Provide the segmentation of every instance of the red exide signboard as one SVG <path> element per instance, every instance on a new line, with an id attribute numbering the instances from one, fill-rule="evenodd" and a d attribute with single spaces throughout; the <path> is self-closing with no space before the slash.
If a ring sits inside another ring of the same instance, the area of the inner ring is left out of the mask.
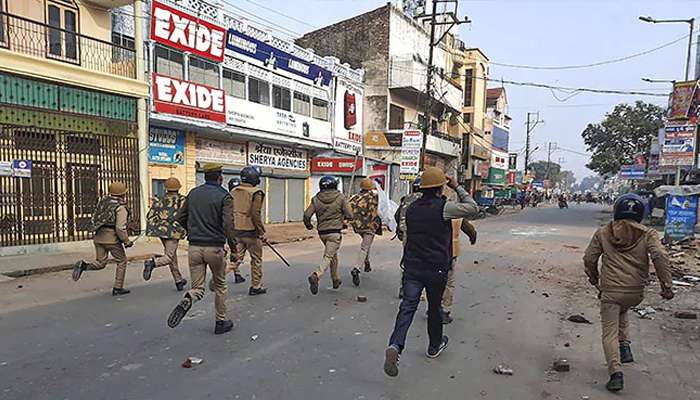
<path id="1" fill-rule="evenodd" d="M 354 157 L 345 158 L 316 157 L 312 159 L 311 171 L 316 172 L 350 173 L 362 168 L 362 159 L 358 158 L 356 163 Z"/>
<path id="2" fill-rule="evenodd" d="M 193 54 L 222 63 L 224 56 L 226 29 L 166 5 L 154 0 L 151 12 L 151 39 L 155 41 L 183 51 L 187 51 Z"/>
<path id="3" fill-rule="evenodd" d="M 224 91 L 219 89 L 191 82 L 181 80 L 153 73 L 153 94 L 154 108 L 156 112 L 172 114 L 187 117 L 208 120 L 222 123 L 226 123 L 226 109 Z"/>

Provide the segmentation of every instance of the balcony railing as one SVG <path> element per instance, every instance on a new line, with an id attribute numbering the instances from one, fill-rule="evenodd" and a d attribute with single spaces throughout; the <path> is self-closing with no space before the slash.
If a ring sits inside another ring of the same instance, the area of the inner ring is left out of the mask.
<path id="1" fill-rule="evenodd" d="M 411 58 L 393 57 L 390 60 L 389 83 L 389 87 L 393 89 L 400 88 L 409 88 L 418 92 L 425 92 L 426 85 L 427 69 L 426 65 Z M 433 83 L 433 97 L 438 101 L 456 110 L 461 110 L 462 106 L 462 92 L 450 82 L 442 77 L 437 73 L 435 73 Z"/>
<path id="2" fill-rule="evenodd" d="M 10 14 L 0 12 L 0 47 L 19 53 L 63 62 L 76 65 L 86 69 L 135 79 L 135 51 L 106 41 L 82 35 L 78 33 Z"/>

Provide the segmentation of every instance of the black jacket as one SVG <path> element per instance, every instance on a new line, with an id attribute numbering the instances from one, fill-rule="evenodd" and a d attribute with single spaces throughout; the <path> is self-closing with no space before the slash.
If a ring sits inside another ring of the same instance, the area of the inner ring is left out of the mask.
<path id="1" fill-rule="evenodd" d="M 407 234 L 403 257 L 403 264 L 406 271 L 433 270 L 449 270 L 452 262 L 452 222 L 444 219 L 445 198 L 423 196 L 411 203 L 406 212 L 406 222 Z"/>
<path id="2" fill-rule="evenodd" d="M 223 247 L 228 239 L 234 240 L 233 229 L 233 200 L 227 191 L 219 185 L 214 183 L 206 183 L 191 190 L 176 217 L 177 221 L 187 230 L 187 236 L 191 245 L 202 246 Z"/>

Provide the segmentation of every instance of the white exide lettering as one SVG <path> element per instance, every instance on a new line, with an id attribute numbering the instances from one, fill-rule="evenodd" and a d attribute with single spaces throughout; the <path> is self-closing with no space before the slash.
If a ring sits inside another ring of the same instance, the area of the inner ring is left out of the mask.
<path id="1" fill-rule="evenodd" d="M 156 87 L 156 91 L 158 99 L 167 102 L 172 102 L 172 88 L 171 84 L 172 80 L 169 78 L 162 76 L 156 76 L 155 81 Z"/>
<path id="2" fill-rule="evenodd" d="M 166 40 L 169 40 L 170 34 L 170 19 L 171 13 L 167 10 L 160 8 L 156 8 L 154 12 L 154 18 L 155 22 L 154 25 L 154 35 L 159 38 Z"/>
<path id="3" fill-rule="evenodd" d="M 224 37 L 225 33 L 223 29 L 212 29 L 203 23 L 185 15 L 179 15 L 165 8 L 154 6 L 153 19 L 154 28 L 153 33 L 155 37 L 202 53 L 206 53 L 216 58 L 222 58 L 224 49 Z"/>
<path id="4" fill-rule="evenodd" d="M 197 102 L 197 107 L 207 109 L 211 108 L 212 100 L 210 91 L 206 88 L 201 86 L 196 86 Z"/>

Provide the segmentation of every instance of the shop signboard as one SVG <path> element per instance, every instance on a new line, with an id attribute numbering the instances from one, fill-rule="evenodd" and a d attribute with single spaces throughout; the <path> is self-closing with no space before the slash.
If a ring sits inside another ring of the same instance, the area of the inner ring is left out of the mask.
<path id="1" fill-rule="evenodd" d="M 226 104 L 223 90 L 191 82 L 181 80 L 153 73 L 153 97 L 154 108 L 156 112 L 171 114 L 175 115 L 224 123 L 226 122 Z"/>
<path id="2" fill-rule="evenodd" d="M 383 149 L 390 148 L 401 147 L 402 143 L 403 130 L 391 130 L 389 131 L 371 131 L 366 133 L 364 140 L 366 148 L 374 148 Z"/>
<path id="3" fill-rule="evenodd" d="M 264 41 L 255 38 L 233 28 L 229 28 L 226 48 L 232 51 L 252 58 L 263 63 L 267 67 L 273 69 L 279 69 L 287 72 L 313 81 L 316 85 L 329 87 L 332 75 L 330 71 L 285 51 L 279 49 Z"/>
<path id="4" fill-rule="evenodd" d="M 620 179 L 635 180 L 640 180 L 645 179 L 646 175 L 645 165 L 633 164 L 626 165 L 622 165 L 619 174 Z"/>
<path id="5" fill-rule="evenodd" d="M 0 176 L 3 176 L 8 177 L 12 176 L 13 171 L 12 166 L 13 163 L 10 161 L 0 161 Z"/>
<path id="6" fill-rule="evenodd" d="M 210 162 L 213 163 L 221 163 L 227 165 L 236 165 L 243 166 L 247 164 L 246 149 L 244 144 L 197 137 L 195 142 L 196 152 L 196 160 L 202 163 Z"/>
<path id="7" fill-rule="evenodd" d="M 694 237 L 696 220 L 697 216 L 698 200 L 698 196 L 676 196 L 668 194 L 666 198 L 666 219 L 664 232 L 666 236 L 676 240 L 680 240 L 689 237 Z"/>
<path id="8" fill-rule="evenodd" d="M 517 177 L 516 171 L 512 170 L 509 170 L 506 174 L 506 184 L 511 185 L 515 185 L 516 183 L 516 175 Z"/>
<path id="9" fill-rule="evenodd" d="M 32 160 L 14 160 L 12 166 L 12 176 L 20 178 L 31 178 L 32 172 Z"/>
<path id="10" fill-rule="evenodd" d="M 341 79 L 336 79 L 335 110 L 334 116 L 335 120 L 333 138 L 333 147 L 337 152 L 354 155 L 363 155 L 362 114 L 363 93 L 361 89 Z"/>
<path id="11" fill-rule="evenodd" d="M 517 160 L 518 154 L 516 153 L 509 153 L 508 158 L 508 169 L 511 170 L 516 170 L 517 168 Z"/>
<path id="12" fill-rule="evenodd" d="M 155 0 L 152 2 L 151 17 L 151 28 L 150 37 L 153 41 L 218 62 L 223 62 L 226 33 L 225 29 L 204 19 L 193 16 Z"/>
<path id="13" fill-rule="evenodd" d="M 678 82 L 674 83 L 673 91 L 671 101 L 671 110 L 669 119 L 673 120 L 682 119 L 688 119 L 691 108 L 694 102 L 694 98 L 696 94 L 697 86 L 697 81 L 687 81 L 683 82 Z"/>
<path id="14" fill-rule="evenodd" d="M 185 140 L 185 135 L 183 131 L 155 127 L 151 127 L 149 133 L 149 162 L 165 164 L 175 164 L 180 165 L 184 164 Z"/>
<path id="15" fill-rule="evenodd" d="M 486 184 L 491 185 L 497 185 L 501 186 L 506 184 L 506 171 L 500 168 L 490 167 L 489 169 L 488 178 Z"/>
<path id="16" fill-rule="evenodd" d="M 664 139 L 661 148 L 661 152 L 659 166 L 691 166 L 694 164 L 695 136 L 696 126 L 693 124 L 667 124 L 664 128 Z"/>
<path id="17" fill-rule="evenodd" d="M 420 159 L 423 140 L 423 134 L 418 130 L 404 130 L 402 137 L 400 169 L 400 176 L 402 180 L 415 180 L 420 170 Z"/>
<path id="18" fill-rule="evenodd" d="M 351 173 L 360 170 L 363 164 L 362 158 L 348 157 L 339 158 L 327 157 L 315 157 L 312 159 L 311 172 L 332 173 Z"/>
<path id="19" fill-rule="evenodd" d="M 264 167 L 303 171 L 307 171 L 308 163 L 307 151 L 289 146 L 272 145 L 254 142 L 248 142 L 248 164 Z"/>

